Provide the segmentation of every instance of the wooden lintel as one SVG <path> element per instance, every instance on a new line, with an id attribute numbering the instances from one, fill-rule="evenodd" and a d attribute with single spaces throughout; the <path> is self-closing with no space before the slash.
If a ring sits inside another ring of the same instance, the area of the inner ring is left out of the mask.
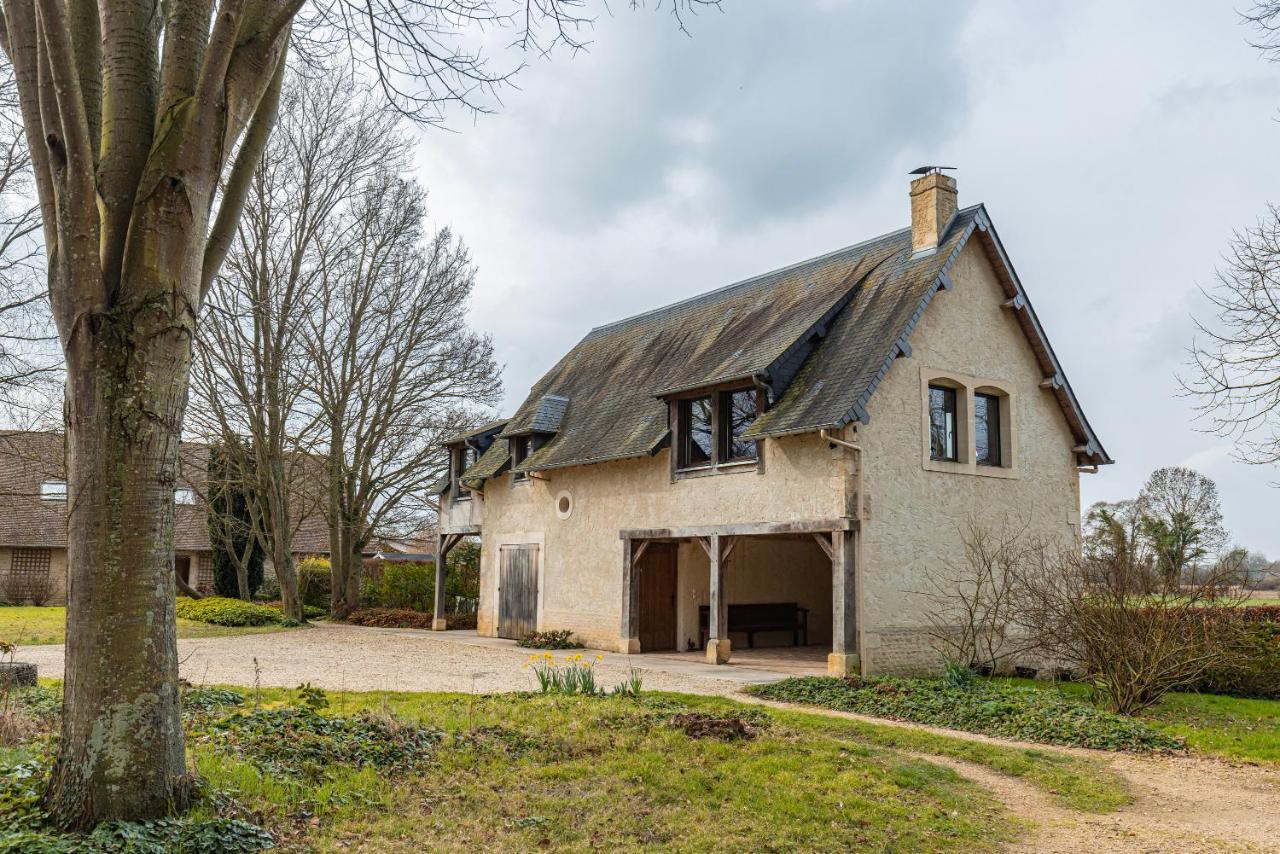
<path id="1" fill-rule="evenodd" d="M 464 536 L 471 535 L 481 535 L 481 525 L 465 525 L 451 526 L 449 530 L 440 532 L 443 534 L 456 534 Z"/>
<path id="2" fill-rule="evenodd" d="M 813 533 L 811 538 L 818 544 L 829 559 L 833 559 L 833 553 L 830 539 L 828 535 L 824 533 Z"/>
<path id="3" fill-rule="evenodd" d="M 632 529 L 619 531 L 620 538 L 645 540 L 660 539 L 701 539 L 716 535 L 727 537 L 765 535 L 827 533 L 835 531 L 859 531 L 859 521 L 848 517 L 839 518 L 785 522 L 733 523 L 729 524 L 651 529 Z M 703 542 L 704 549 L 709 547 Z"/>

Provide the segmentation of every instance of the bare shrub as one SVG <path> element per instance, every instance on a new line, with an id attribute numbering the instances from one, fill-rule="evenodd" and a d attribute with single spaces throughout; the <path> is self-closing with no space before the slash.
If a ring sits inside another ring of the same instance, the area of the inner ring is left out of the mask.
<path id="1" fill-rule="evenodd" d="M 1017 622 L 1040 651 L 1086 675 L 1112 711 L 1132 715 L 1156 703 L 1166 692 L 1194 682 L 1207 671 L 1229 664 L 1234 634 L 1244 623 L 1228 618 L 1247 596 L 1242 585 L 1243 562 L 1229 555 L 1213 563 L 1181 585 L 1170 579 L 1159 561 L 1134 560 L 1113 554 L 1082 555 L 1070 550 L 1032 549 L 1018 565 L 1014 584 L 1018 592 Z"/>
<path id="2" fill-rule="evenodd" d="M 936 565 L 926 576 L 927 589 L 921 592 L 929 603 L 927 632 L 936 651 L 949 663 L 987 672 L 996 672 L 1012 658 L 1032 648 L 1035 642 L 1016 629 L 1016 610 L 1018 606 L 1017 567 L 1036 546 L 1025 536 L 1025 526 L 992 531 L 970 518 L 962 529 L 963 560 Z"/>

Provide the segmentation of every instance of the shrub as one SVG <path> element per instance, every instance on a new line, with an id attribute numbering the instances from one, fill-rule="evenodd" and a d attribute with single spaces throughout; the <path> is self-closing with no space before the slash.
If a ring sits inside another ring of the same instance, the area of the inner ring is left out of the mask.
<path id="1" fill-rule="evenodd" d="M 197 600 L 180 596 L 176 601 L 176 612 L 178 617 L 216 625 L 237 627 L 269 625 L 282 622 L 283 616 L 280 611 L 262 605 L 241 600 L 221 597 L 209 597 Z"/>
<path id="2" fill-rule="evenodd" d="M 328 612 L 327 607 L 321 607 L 305 604 L 303 607 L 304 616 L 308 619 L 321 619 L 328 616 Z M 277 597 L 276 599 L 263 601 L 260 604 L 283 612 L 283 601 Z"/>
<path id="3" fill-rule="evenodd" d="M 432 611 L 434 607 L 434 581 L 435 567 L 433 563 L 418 563 L 384 562 L 379 578 L 368 585 L 367 595 L 361 598 L 373 607 L 392 609 L 406 609 L 418 611 Z"/>
<path id="4" fill-rule="evenodd" d="M 362 608 L 354 611 L 346 617 L 349 623 L 371 627 L 431 629 L 433 614 L 403 609 Z"/>
<path id="5" fill-rule="evenodd" d="M 1254 621 L 1247 612 L 1255 610 L 1273 610 L 1273 608 L 1240 608 L 1232 617 L 1242 617 L 1244 625 L 1227 640 L 1230 653 L 1227 661 L 1202 673 L 1199 678 L 1183 686 L 1182 690 L 1265 699 L 1280 699 L 1280 621 Z"/>
<path id="6" fill-rule="evenodd" d="M 299 595 L 304 604 L 328 610 L 330 605 L 332 583 L 330 565 L 328 559 L 312 557 L 298 561 L 295 567 Z"/>
<path id="7" fill-rule="evenodd" d="M 517 642 L 518 647 L 557 650 L 584 648 L 584 644 L 573 639 L 573 632 L 569 630 L 550 630 L 539 632 L 532 632 Z"/>
<path id="8" fill-rule="evenodd" d="M 1164 751 L 1184 748 L 1183 742 L 1140 721 L 1097 708 L 1054 691 L 994 682 L 979 682 L 971 686 L 952 687 L 940 680 L 881 677 L 840 679 L 825 677 L 798 677 L 747 689 L 752 693 L 769 699 L 798 703 L 1033 742 L 1111 750 Z"/>

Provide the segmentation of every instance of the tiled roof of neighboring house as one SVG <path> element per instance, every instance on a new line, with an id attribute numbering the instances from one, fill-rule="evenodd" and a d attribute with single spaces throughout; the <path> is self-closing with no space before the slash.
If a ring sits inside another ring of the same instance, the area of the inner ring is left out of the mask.
<path id="1" fill-rule="evenodd" d="M 841 427 L 854 421 L 868 422 L 868 400 L 896 357 L 910 354 L 909 336 L 935 293 L 951 287 L 948 271 L 965 245 L 975 237 L 988 256 L 1081 448 L 1080 461 L 1094 464 L 1112 462 L 1084 417 L 982 204 L 958 211 L 936 251 L 913 253 L 910 227 L 593 330 L 538 382 L 505 427 L 503 437 L 541 431 L 549 399 L 565 399 L 558 425 L 521 465 L 521 470 L 534 471 L 653 454 L 669 440 L 665 396 L 731 381 L 752 381 L 768 390 L 768 408 L 748 431 L 755 438 Z M 476 486 L 509 463 L 505 442 L 496 442 L 463 476 L 464 485 Z"/>
<path id="2" fill-rule="evenodd" d="M 0 547 L 66 548 L 67 501 L 40 498 L 40 484 L 46 481 L 65 481 L 63 434 L 54 432 L 0 431 Z M 176 505 L 174 544 L 177 551 L 210 551 L 206 509 L 202 502 L 208 445 L 183 442 L 181 448 L 178 483 L 195 493 L 196 503 Z M 294 535 L 294 551 L 300 553 L 327 553 L 329 549 L 327 524 L 321 514 L 314 512 L 301 518 Z"/>

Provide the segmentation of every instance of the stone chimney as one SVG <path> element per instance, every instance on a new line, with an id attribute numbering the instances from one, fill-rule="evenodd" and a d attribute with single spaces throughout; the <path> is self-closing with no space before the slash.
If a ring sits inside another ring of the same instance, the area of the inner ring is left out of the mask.
<path id="1" fill-rule="evenodd" d="M 943 173 L 940 167 L 922 167 L 911 174 L 920 174 L 910 184 L 912 244 L 913 252 L 935 249 L 958 209 L 957 184 L 954 178 Z"/>

